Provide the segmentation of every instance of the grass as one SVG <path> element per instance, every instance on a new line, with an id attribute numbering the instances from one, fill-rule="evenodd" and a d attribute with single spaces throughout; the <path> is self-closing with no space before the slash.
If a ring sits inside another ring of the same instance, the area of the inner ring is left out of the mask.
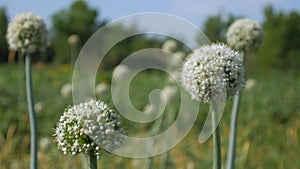
<path id="1" fill-rule="evenodd" d="M 254 169 L 276 168 L 281 169 L 296 169 L 300 168 L 299 156 L 300 152 L 300 106 L 299 102 L 300 84 L 300 74 L 296 71 L 269 70 L 262 72 L 249 72 L 246 77 L 255 79 L 257 83 L 253 90 L 243 91 L 237 135 L 237 168 Z M 0 169 L 9 168 L 19 168 L 24 169 L 29 167 L 29 132 L 28 115 L 25 97 L 24 67 L 12 64 L 13 65 L 0 65 L 0 137 Z M 57 168 L 82 168 L 87 161 L 84 156 L 62 155 L 51 141 L 47 145 L 47 139 L 52 139 L 53 129 L 64 109 L 67 105 L 72 104 L 71 98 L 66 99 L 60 96 L 60 88 L 71 79 L 69 65 L 33 65 L 33 87 L 35 102 L 41 102 L 44 106 L 43 110 L 37 114 L 38 124 L 38 133 L 40 144 L 38 160 L 40 169 Z M 210 169 L 212 165 L 212 138 L 203 144 L 198 144 L 198 136 L 208 111 L 208 105 L 201 106 L 196 123 L 186 138 L 170 151 L 170 160 L 166 168 Z M 166 75 L 156 71 L 147 71 L 139 74 L 132 82 L 130 89 L 130 97 L 133 104 L 136 108 L 141 110 L 148 102 L 148 94 L 152 89 L 163 87 L 162 80 Z M 129 159 L 105 153 L 99 161 L 99 168 L 105 169 L 134 168 L 142 168 L 145 159 Z M 224 115 L 221 122 L 222 144 L 222 155 L 225 163 L 229 131 L 229 123 L 231 100 L 226 103 Z M 137 124 L 124 119 L 126 129 L 129 135 L 144 135 L 152 124 Z M 99 71 L 97 81 L 110 81 L 110 73 Z M 158 167 L 160 159 L 158 155 L 154 160 L 154 168 Z M 112 107 L 113 105 L 108 96 L 103 97 Z"/>

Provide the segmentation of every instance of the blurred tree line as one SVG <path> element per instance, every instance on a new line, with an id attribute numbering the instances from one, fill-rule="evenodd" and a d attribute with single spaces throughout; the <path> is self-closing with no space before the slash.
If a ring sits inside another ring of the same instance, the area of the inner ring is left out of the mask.
<path id="1" fill-rule="evenodd" d="M 264 41 L 262 47 L 255 51 L 250 51 L 250 57 L 246 60 L 252 63 L 247 63 L 252 69 L 263 68 L 281 68 L 285 69 L 292 68 L 298 68 L 300 64 L 300 14 L 296 11 L 292 11 L 288 13 L 284 13 L 283 11 L 276 11 L 272 6 L 268 6 L 263 9 L 264 19 L 262 23 L 265 35 Z M 208 37 L 212 42 L 226 42 L 225 34 L 228 28 L 236 19 L 241 18 L 230 14 L 227 18 L 224 18 L 219 14 L 208 17 L 206 20 L 202 30 Z"/>
<path id="2" fill-rule="evenodd" d="M 261 48 L 257 51 L 253 52 L 257 56 L 249 60 L 262 68 L 278 67 L 282 68 L 299 67 L 300 63 L 300 14 L 296 11 L 285 13 L 281 11 L 276 11 L 272 6 L 268 6 L 263 9 L 264 19 L 262 24 L 265 34 L 265 39 Z M 78 0 L 72 3 L 68 8 L 57 11 L 52 17 L 52 26 L 48 33 L 50 38 L 46 52 L 42 56 L 41 60 L 45 62 L 70 63 L 72 52 L 71 54 L 72 44 L 69 43 L 75 43 L 76 48 L 78 48 L 78 52 L 91 35 L 99 28 L 109 22 L 104 19 L 99 19 L 97 10 L 89 7 L 86 1 Z M 135 51 L 146 48 L 156 47 L 161 47 L 162 42 L 162 38 L 151 38 L 141 35 L 137 35 L 123 40 L 111 49 L 106 56 L 105 62 L 101 66 L 106 68 L 110 68 L 119 63 L 122 59 Z M 225 17 L 218 14 L 207 18 L 202 28 L 204 32 L 212 42 L 221 41 L 226 42 L 225 35 L 228 28 L 239 17 L 232 15 Z M 8 50 L 5 36 L 8 22 L 8 18 L 4 8 L 0 8 L 0 62 L 7 62 Z M 123 31 L 130 31 L 135 28 L 133 24 L 131 28 L 126 28 L 121 25 L 117 28 Z M 69 38 L 73 36 L 73 41 Z M 77 37 L 75 42 L 74 37 Z"/>
<path id="3" fill-rule="evenodd" d="M 263 26 L 265 33 L 265 40 L 261 48 L 258 52 L 258 62 L 260 66 L 265 67 L 272 67 L 291 68 L 289 67 L 299 68 L 300 64 L 300 16 L 298 12 L 294 11 L 289 13 L 285 13 L 281 11 L 275 11 L 272 6 L 269 6 L 264 9 L 264 21 Z"/>
<path id="4" fill-rule="evenodd" d="M 74 46 L 77 54 L 92 34 L 108 22 L 106 19 L 98 19 L 98 10 L 90 8 L 85 0 L 76 0 L 67 8 L 58 11 L 52 15 L 52 26 L 49 31 L 49 42 L 46 49 L 39 61 L 46 62 L 67 63 L 71 63 L 72 51 L 74 52 Z M 137 35 L 123 40 L 117 44 L 109 51 L 105 57 L 104 63 L 100 64 L 102 68 L 112 68 L 127 56 L 135 51 L 146 48 L 152 47 L 157 48 L 161 46 L 161 41 L 155 38 L 148 38 L 147 36 Z M 8 57 L 8 48 L 5 37 L 8 21 L 8 17 L 6 16 L 6 12 L 4 8 L 0 8 L 0 56 L 1 62 L 7 62 Z M 134 25 L 130 28 L 126 28 L 122 25 L 117 25 L 116 29 L 121 32 L 128 32 L 134 29 Z"/>
<path id="5" fill-rule="evenodd" d="M 108 22 L 104 19 L 100 20 L 101 21 L 97 20 L 98 15 L 98 11 L 89 7 L 85 0 L 78 0 L 71 4 L 71 5 L 68 9 L 64 9 L 54 14 L 52 18 L 53 29 L 51 32 L 53 33 L 52 37 L 53 39 L 52 41 L 54 46 L 55 52 L 55 60 L 60 63 L 70 63 L 70 50 L 65 50 L 70 48 L 73 42 L 70 36 L 75 35 L 78 37 L 76 44 L 73 44 L 80 50 L 84 44 L 89 38 L 91 35 Z M 159 43 L 157 40 L 153 39 L 146 38 L 145 36 L 133 36 L 122 41 L 114 46 L 107 54 L 103 62 L 100 66 L 103 68 L 112 68 L 134 51 L 149 47 L 158 47 Z M 132 28 L 126 28 L 122 25 L 119 25 L 114 28 L 120 32 L 127 32 L 132 31 L 129 29 L 134 29 L 134 25 Z"/>
<path id="6" fill-rule="evenodd" d="M 6 36 L 5 38 L 8 22 L 8 18 L 6 14 L 5 8 L 1 7 L 3 8 L 0 8 L 0 62 L 4 62 L 8 60 L 8 49 L 7 45 Z"/>

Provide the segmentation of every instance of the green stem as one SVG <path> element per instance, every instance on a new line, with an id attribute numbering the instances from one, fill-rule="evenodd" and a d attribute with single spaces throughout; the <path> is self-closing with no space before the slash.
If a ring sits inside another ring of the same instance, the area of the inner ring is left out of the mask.
<path id="1" fill-rule="evenodd" d="M 148 157 L 146 160 L 145 165 L 145 169 L 152 169 L 153 165 L 153 157 Z"/>
<path id="2" fill-rule="evenodd" d="M 164 120 L 165 116 L 163 114 L 163 118 L 159 119 L 156 121 L 155 122 L 151 128 L 150 131 L 151 134 L 153 134 L 158 130 L 161 128 L 162 123 Z M 144 167 L 146 169 L 152 169 L 153 167 L 153 157 L 148 157 L 146 160 Z M 151 151 L 147 149 L 146 151 Z"/>
<path id="3" fill-rule="evenodd" d="M 235 167 L 234 162 L 235 164 L 235 152 L 236 138 L 237 124 L 238 112 L 241 98 L 241 94 L 234 96 L 233 105 L 231 116 L 230 131 L 229 143 L 228 148 L 227 160 L 227 164 L 226 169 L 234 169 Z"/>
<path id="4" fill-rule="evenodd" d="M 34 111 L 34 104 L 32 88 L 31 66 L 31 64 L 30 55 L 29 57 L 28 53 L 25 57 L 25 64 L 26 82 L 27 101 L 27 103 L 29 112 L 30 130 L 30 136 L 31 134 L 30 143 L 30 169 L 36 169 L 38 168 L 37 159 L 37 124 L 36 115 Z"/>
<path id="5" fill-rule="evenodd" d="M 171 125 L 174 120 L 176 116 L 175 117 L 176 113 L 175 115 L 176 108 L 175 110 L 174 106 L 171 106 L 169 111 L 166 112 L 165 117 L 166 118 L 162 124 L 161 127 L 167 126 L 171 126 Z M 165 153 L 161 155 L 161 160 L 160 164 L 159 169 L 165 169 L 167 166 L 169 159 L 169 151 L 165 152 Z M 170 140 L 170 139 L 168 136 L 167 138 L 164 142 L 165 145 L 163 146 L 167 146 L 169 144 Z"/>
<path id="6" fill-rule="evenodd" d="M 164 152 L 166 153 L 162 154 L 160 160 L 161 158 L 161 160 L 160 164 L 159 169 L 164 169 L 168 166 L 167 165 L 169 158 L 169 152 Z"/>
<path id="7" fill-rule="evenodd" d="M 89 169 L 97 169 L 97 158 L 94 152 L 94 150 L 90 150 L 89 153 Z"/>
<path id="8" fill-rule="evenodd" d="M 175 110 L 170 110 L 172 111 L 168 111 L 166 115 L 166 113 L 163 113 L 163 116 L 161 120 L 157 120 L 152 127 L 150 133 L 152 134 L 158 129 L 160 129 L 164 127 L 165 126 L 169 126 L 171 125 L 173 120 L 175 117 Z M 161 155 L 161 161 L 159 167 L 159 169 L 165 169 L 167 165 L 167 163 L 169 159 L 169 152 L 165 152 L 165 153 Z M 148 169 L 152 169 L 153 167 L 153 157 L 150 157 L 146 159 L 145 168 Z M 170 85 L 166 77 L 164 81 L 163 80 L 163 85 L 165 86 Z M 170 70 L 171 67 L 170 62 L 166 62 L 166 69 L 169 70 Z M 169 143 L 167 139 L 165 142 L 165 144 L 167 144 Z"/>
<path id="9" fill-rule="evenodd" d="M 24 69 L 24 65 L 23 58 L 22 56 L 24 55 L 19 55 L 18 62 L 18 75 L 19 73 L 18 78 L 18 111 L 21 111 L 22 109 L 23 104 L 24 106 L 24 88 L 23 90 L 24 82 L 24 75 L 23 75 L 25 67 Z"/>
<path id="10" fill-rule="evenodd" d="M 229 143 L 228 147 L 227 160 L 226 169 L 234 169 L 235 167 L 235 153 L 236 141 L 237 125 L 238 113 L 240 105 L 241 97 L 241 93 L 238 93 L 240 94 L 234 96 L 233 101 L 231 116 L 230 125 L 230 130 Z M 243 61 L 244 66 L 245 64 L 246 51 L 244 49 L 241 53 Z"/>
<path id="11" fill-rule="evenodd" d="M 70 61 L 70 72 L 72 72 L 75 66 L 75 64 L 78 53 L 77 43 L 75 44 L 71 44 L 70 47 L 71 48 L 70 51 L 71 58 Z M 72 73 L 71 75 L 71 82 L 72 80 Z"/>
<path id="12" fill-rule="evenodd" d="M 222 159 L 221 154 L 221 142 L 220 131 L 220 127 L 218 123 L 218 117 L 217 113 L 218 111 L 214 109 L 217 109 L 217 105 L 214 104 L 216 104 L 213 100 L 212 103 L 212 107 L 214 110 L 212 112 L 212 127 L 217 129 L 213 132 L 213 169 L 221 169 L 221 163 Z"/>
<path id="13" fill-rule="evenodd" d="M 162 118 L 161 119 L 156 121 L 155 123 L 152 127 L 150 131 L 151 134 L 153 134 L 158 130 L 163 128 L 166 126 L 170 126 L 172 123 L 175 117 L 175 109 L 174 111 L 172 107 L 169 112 L 168 110 L 167 113 L 164 113 Z M 169 160 L 169 152 L 165 152 L 165 153 L 161 155 L 160 160 L 161 158 L 160 162 L 159 169 L 165 169 Z M 153 167 L 153 157 L 150 157 L 146 159 L 145 168 L 148 169 L 152 169 Z M 166 147 L 169 142 L 168 137 L 165 141 L 165 145 Z"/>

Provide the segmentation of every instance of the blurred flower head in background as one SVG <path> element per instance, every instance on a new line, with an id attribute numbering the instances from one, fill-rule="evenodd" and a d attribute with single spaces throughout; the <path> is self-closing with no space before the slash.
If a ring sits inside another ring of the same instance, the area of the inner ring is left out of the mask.
<path id="1" fill-rule="evenodd" d="M 242 63 L 242 59 L 239 57 L 239 53 L 231 49 L 225 44 L 213 44 L 209 45 L 205 45 L 197 49 L 188 57 L 186 61 L 183 65 L 181 75 L 181 81 L 182 85 L 191 95 L 193 99 L 202 102 L 207 102 L 213 99 L 225 99 L 230 97 L 239 92 L 243 88 L 244 84 L 244 67 Z"/>
<path id="2" fill-rule="evenodd" d="M 44 107 L 44 106 L 43 102 L 36 102 L 34 105 L 34 109 L 36 113 L 39 113 L 43 111 Z"/>
<path id="3" fill-rule="evenodd" d="M 79 35 L 75 34 L 73 34 L 69 36 L 68 39 L 68 43 L 71 45 L 77 45 L 75 44 L 79 43 L 80 39 Z"/>
<path id="4" fill-rule="evenodd" d="M 46 46 L 47 36 L 47 32 L 45 24 L 42 18 L 39 16 L 32 13 L 23 13 L 19 15 L 18 15 L 9 23 L 7 31 L 7 36 L 6 36 L 9 46 L 10 49 L 15 50 L 19 50 L 23 53 L 27 52 L 29 53 L 33 53 L 39 50 L 41 50 Z"/>
<path id="5" fill-rule="evenodd" d="M 90 151 L 94 151 L 95 154 L 99 159 L 100 155 L 101 149 L 104 149 L 108 151 L 112 151 L 121 146 L 124 142 L 124 136 L 125 132 L 121 126 L 122 124 L 120 117 L 111 109 L 103 102 L 92 100 L 88 102 L 78 104 L 80 105 L 75 105 L 66 109 L 57 124 L 54 136 L 59 149 L 65 154 L 69 153 L 73 155 L 80 153 L 84 153 L 86 154 Z"/>
<path id="6" fill-rule="evenodd" d="M 256 80 L 254 79 L 249 79 L 246 81 L 245 90 L 248 91 L 249 91 L 253 89 L 256 85 Z"/>
<path id="7" fill-rule="evenodd" d="M 167 101 L 171 102 L 172 101 L 173 101 L 176 96 L 178 91 L 176 86 L 165 86 L 162 90 L 162 92 L 164 95 Z"/>
<path id="8" fill-rule="evenodd" d="M 52 142 L 51 136 L 50 138 L 48 137 L 44 137 L 40 139 L 39 144 L 39 148 L 44 151 L 48 150 L 51 146 Z"/>
<path id="9" fill-rule="evenodd" d="M 106 93 L 107 91 L 108 93 L 109 88 L 108 84 L 107 84 L 103 82 L 101 83 L 100 83 L 96 86 L 95 91 L 98 96 L 100 96 Z"/>
<path id="10" fill-rule="evenodd" d="M 172 40 L 167 40 L 163 43 L 162 48 L 164 50 L 170 52 L 174 52 L 176 50 L 177 46 L 177 45 L 176 41 Z"/>
<path id="11" fill-rule="evenodd" d="M 259 23 L 250 19 L 244 18 L 246 19 L 239 19 L 234 22 L 228 29 L 228 32 L 226 33 L 227 43 L 235 49 L 239 50 L 246 49 L 254 49 L 260 47 L 264 38 L 264 33 L 262 28 Z"/>
<path id="12" fill-rule="evenodd" d="M 61 96 L 65 98 L 70 98 L 72 95 L 72 84 L 71 83 L 67 83 L 63 85 L 60 91 Z"/>
<path id="13" fill-rule="evenodd" d="M 175 52 L 173 55 L 171 60 L 170 61 L 170 65 L 176 68 L 176 67 L 180 66 L 180 65 L 184 59 L 185 57 L 185 53 L 182 51 L 177 51 L 179 52 Z"/>
<path id="14" fill-rule="evenodd" d="M 130 69 L 127 65 L 121 64 L 119 65 L 118 66 L 114 68 L 113 73 L 113 78 L 115 78 L 117 80 L 125 79 L 123 78 L 130 73 Z"/>

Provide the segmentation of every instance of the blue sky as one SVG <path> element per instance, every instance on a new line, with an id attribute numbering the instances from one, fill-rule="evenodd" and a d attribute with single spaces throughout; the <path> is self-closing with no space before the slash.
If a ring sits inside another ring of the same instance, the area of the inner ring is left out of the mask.
<path id="1" fill-rule="evenodd" d="M 263 19 L 262 9 L 268 4 L 272 4 L 278 10 L 288 11 L 295 10 L 300 11 L 300 0 L 253 0 L 249 1 L 235 0 L 162 0 L 118 0 L 120 1 L 112 0 L 87 0 L 90 7 L 98 9 L 100 13 L 99 19 L 104 18 L 109 20 L 113 20 L 123 16 L 140 12 L 162 12 L 172 14 L 183 18 L 191 22 L 195 25 L 200 27 L 203 23 L 206 17 L 218 13 L 220 13 L 225 16 L 231 13 L 240 16 L 248 17 L 261 22 Z M 10 18 L 12 18 L 16 15 L 22 12 L 33 12 L 42 16 L 46 21 L 48 27 L 50 27 L 51 19 L 51 15 L 58 10 L 66 8 L 74 1 L 72 0 L 48 0 L 50 1 L 42 0 L 0 0 L 0 6 L 4 6 Z"/>

